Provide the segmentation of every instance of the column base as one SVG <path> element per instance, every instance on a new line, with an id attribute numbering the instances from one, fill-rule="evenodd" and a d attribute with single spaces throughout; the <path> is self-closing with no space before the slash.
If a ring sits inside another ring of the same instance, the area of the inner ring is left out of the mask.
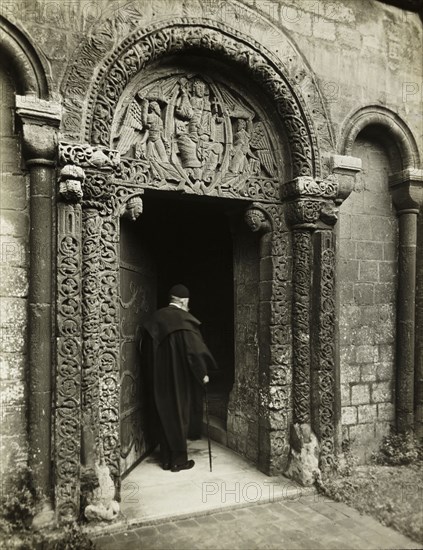
<path id="1" fill-rule="evenodd" d="M 31 526 L 33 530 L 37 531 L 41 530 L 45 528 L 54 526 L 55 522 L 55 513 L 50 502 L 48 501 L 43 502 L 41 510 L 35 515 L 32 521 L 32 525 Z"/>
<path id="2" fill-rule="evenodd" d="M 309 424 L 306 423 L 302 424 L 294 424 L 291 426 L 290 441 L 291 447 L 288 462 L 288 466 L 285 475 L 303 486 L 309 486 L 313 485 L 316 477 L 320 473 L 319 466 L 319 443 Z"/>

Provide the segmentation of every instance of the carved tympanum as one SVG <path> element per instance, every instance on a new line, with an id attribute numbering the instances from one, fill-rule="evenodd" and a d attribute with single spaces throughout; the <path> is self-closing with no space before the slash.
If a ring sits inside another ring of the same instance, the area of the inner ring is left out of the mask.
<path id="1" fill-rule="evenodd" d="M 145 161 L 150 165 L 151 175 L 157 186 L 172 184 L 182 187 L 186 186 L 205 192 L 215 189 L 234 192 L 238 195 L 248 195 L 248 186 L 253 181 L 263 187 L 267 185 L 273 187 L 278 180 L 277 162 L 268 130 L 252 106 L 236 92 L 225 85 L 197 75 L 180 74 L 160 78 L 136 91 L 118 115 L 113 138 L 113 146 L 124 157 Z"/>

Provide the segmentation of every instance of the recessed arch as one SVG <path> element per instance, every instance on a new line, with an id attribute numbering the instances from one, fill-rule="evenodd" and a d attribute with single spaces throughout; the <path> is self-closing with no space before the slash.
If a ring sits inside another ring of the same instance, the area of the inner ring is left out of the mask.
<path id="1" fill-rule="evenodd" d="M 409 128 L 399 115 L 385 107 L 377 105 L 371 105 L 359 109 L 351 116 L 347 119 L 342 128 L 338 148 L 339 153 L 343 155 L 351 155 L 353 146 L 358 135 L 363 131 L 373 128 L 378 128 L 381 130 L 380 135 L 380 142 L 386 146 L 388 154 L 392 159 L 394 151 L 399 153 L 399 159 L 391 163 L 397 171 L 403 170 L 409 168 L 420 168 L 420 155 L 416 140 Z"/>
<path id="2" fill-rule="evenodd" d="M 50 88 L 44 67 L 40 57 L 31 43 L 28 39 L 22 32 L 3 17 L 0 15 L 0 24 L 1 34 L 0 47 L 6 60 L 13 66 L 16 79 L 18 93 L 23 95 L 32 93 L 37 95 L 41 99 L 47 100 L 50 96 Z"/>

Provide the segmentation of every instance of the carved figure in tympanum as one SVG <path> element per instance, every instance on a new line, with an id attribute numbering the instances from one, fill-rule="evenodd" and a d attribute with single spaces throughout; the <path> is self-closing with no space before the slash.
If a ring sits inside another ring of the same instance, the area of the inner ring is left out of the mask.
<path id="1" fill-rule="evenodd" d="M 131 99 L 125 101 L 116 118 L 113 146 L 125 157 L 149 162 L 151 176 L 157 187 L 173 185 L 181 188 L 185 186 L 202 193 L 213 190 L 247 196 L 251 185 L 275 187 L 278 180 L 277 165 L 268 130 L 257 111 L 237 92 L 225 84 L 194 74 L 177 73 L 164 77 L 160 77 L 134 92 Z"/>

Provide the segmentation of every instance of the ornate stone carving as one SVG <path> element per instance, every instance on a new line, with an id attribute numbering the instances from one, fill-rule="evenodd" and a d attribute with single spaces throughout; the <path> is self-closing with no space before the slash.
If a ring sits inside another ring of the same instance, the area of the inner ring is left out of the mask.
<path id="1" fill-rule="evenodd" d="M 83 209 L 82 246 L 83 261 L 82 276 L 83 353 L 82 384 L 81 390 L 84 438 L 84 446 L 87 451 L 95 454 L 99 444 L 99 359 L 100 339 L 100 302 L 99 298 L 100 292 L 100 254 L 101 218 L 96 208 L 89 207 Z M 94 441 L 88 441 L 89 437 L 85 434 L 94 434 Z M 88 449 L 91 445 L 95 447 Z"/>
<path id="2" fill-rule="evenodd" d="M 134 93 L 126 107 L 117 116 L 118 124 L 112 139 L 113 145 L 124 156 L 145 162 L 134 166 L 136 171 L 147 172 L 141 183 L 153 187 L 183 190 L 187 192 L 260 198 L 260 191 L 266 200 L 278 198 L 278 181 L 282 178 L 278 172 L 276 158 L 266 126 L 248 102 L 226 85 L 195 74 L 177 74 L 157 79 Z"/>
<path id="3" fill-rule="evenodd" d="M 288 199 L 300 197 L 317 197 L 323 199 L 335 199 L 338 194 L 338 188 L 339 186 L 337 177 L 334 175 L 330 175 L 326 179 L 322 180 L 309 177 L 299 177 L 287 183 L 282 186 L 282 199 Z"/>
<path id="4" fill-rule="evenodd" d="M 119 218 L 115 216 L 105 216 L 103 220 L 101 233 L 100 258 L 100 342 L 99 365 L 100 387 L 100 436 L 103 441 L 105 461 L 114 477 L 119 476 L 119 459 L 120 449 L 119 426 L 119 311 L 118 295 L 119 267 L 118 261 Z"/>
<path id="5" fill-rule="evenodd" d="M 293 392 L 294 422 L 301 424 L 310 423 L 310 298 L 311 276 L 311 233 L 307 230 L 295 230 L 293 237 L 293 313 Z"/>
<path id="6" fill-rule="evenodd" d="M 111 126 L 118 99 L 122 94 L 126 86 L 137 73 L 159 57 L 193 49 L 202 49 L 221 56 L 248 68 L 252 78 L 259 82 L 274 101 L 278 112 L 288 133 L 295 175 L 311 175 L 320 173 L 316 138 L 310 122 L 304 114 L 306 110 L 300 99 L 293 94 L 291 86 L 286 82 L 283 69 L 275 70 L 278 65 L 277 59 L 268 60 L 269 52 L 261 53 L 259 44 L 245 42 L 240 34 L 221 25 L 210 26 L 210 22 L 205 23 L 198 21 L 189 22 L 181 19 L 168 24 L 166 29 L 138 29 L 123 42 L 104 62 L 90 91 L 89 102 L 92 106 L 87 116 L 85 139 L 106 146 L 111 146 Z M 68 131 L 81 118 L 78 109 L 83 100 L 82 83 L 86 76 L 74 74 L 75 80 L 81 80 L 81 85 L 74 90 L 73 103 L 68 102 L 65 123 Z M 232 168 L 235 172 L 243 162 L 240 157 L 240 163 L 232 162 Z M 158 145 L 164 158 L 162 146 L 155 144 L 153 148 L 157 150 Z M 237 144 L 247 138 L 240 135 Z M 154 116 L 154 111 L 150 109 L 150 114 Z"/>
<path id="7" fill-rule="evenodd" d="M 318 309 L 314 311 L 313 330 L 312 378 L 313 382 L 312 398 L 313 418 L 312 424 L 320 442 L 320 467 L 324 469 L 333 465 L 335 438 L 335 328 L 335 261 L 334 238 L 331 230 L 317 232 L 315 237 L 317 241 L 315 246 L 316 268 L 314 287 L 314 302 Z"/>
<path id="8" fill-rule="evenodd" d="M 293 228 L 313 228 L 320 217 L 323 203 L 319 200 L 309 199 L 311 200 L 301 199 L 288 204 L 287 209 L 287 216 L 290 223 Z"/>
<path id="9" fill-rule="evenodd" d="M 136 221 L 143 211 L 143 202 L 141 196 L 135 195 L 128 200 L 125 205 L 125 209 L 122 216 L 132 221 Z"/>
<path id="10" fill-rule="evenodd" d="M 57 314 L 57 353 L 56 398 L 55 447 L 56 482 L 55 496 L 56 500 L 56 511 L 59 519 L 65 520 L 76 519 L 79 515 L 79 480 L 81 425 L 81 405 L 80 401 L 81 387 L 81 231 L 81 206 L 59 203 L 58 216 Z"/>
<path id="11" fill-rule="evenodd" d="M 60 171 L 59 180 L 59 194 L 62 199 L 68 202 L 77 202 L 81 200 L 83 196 L 83 188 L 85 177 L 84 171 L 81 167 L 70 164 L 66 164 Z"/>
<path id="12" fill-rule="evenodd" d="M 244 217 L 245 221 L 250 229 L 254 232 L 266 232 L 271 230 L 271 225 L 267 213 L 263 209 L 258 207 L 257 205 L 253 205 L 246 210 Z"/>
<path id="13" fill-rule="evenodd" d="M 91 168 L 103 171 L 111 171 L 118 168 L 120 160 L 120 155 L 118 151 L 92 146 L 88 144 L 74 144 L 63 142 L 59 142 L 59 163 L 64 164 L 71 164 L 85 168 Z"/>

